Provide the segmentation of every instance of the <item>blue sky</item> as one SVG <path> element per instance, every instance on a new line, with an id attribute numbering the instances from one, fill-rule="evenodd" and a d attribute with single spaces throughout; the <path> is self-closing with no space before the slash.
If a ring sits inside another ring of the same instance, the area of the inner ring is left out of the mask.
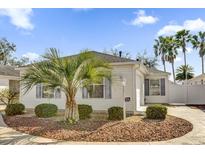
<path id="1" fill-rule="evenodd" d="M 88 48 L 93 50 L 102 51 L 105 49 L 117 48 L 123 51 L 127 51 L 131 53 L 132 58 L 136 57 L 137 53 L 146 50 L 149 55 L 153 56 L 153 43 L 155 38 L 160 35 L 170 35 L 181 29 L 185 28 L 191 30 L 192 34 L 200 30 L 205 31 L 205 18 L 204 9 L 0 9 L 0 37 L 6 37 L 9 41 L 14 42 L 17 46 L 16 57 L 29 56 L 34 59 L 45 52 L 45 48 L 55 47 L 61 50 L 62 55 L 69 55 L 80 52 L 80 50 Z M 195 52 L 188 46 L 187 63 L 194 67 L 195 73 L 197 76 L 201 71 L 201 61 L 196 50 Z M 183 58 L 180 53 L 176 61 L 175 68 L 183 63 Z M 171 73 L 171 65 L 167 63 L 167 68 Z M 161 70 L 161 62 L 159 62 L 159 67 Z"/>

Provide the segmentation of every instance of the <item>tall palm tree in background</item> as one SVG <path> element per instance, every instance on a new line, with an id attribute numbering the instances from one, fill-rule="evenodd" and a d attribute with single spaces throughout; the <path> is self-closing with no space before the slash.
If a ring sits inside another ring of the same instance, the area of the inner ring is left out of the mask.
<path id="1" fill-rule="evenodd" d="M 32 64 L 30 68 L 26 70 L 25 74 L 22 77 L 22 82 L 24 86 L 25 93 L 36 85 L 41 83 L 50 88 L 60 87 L 64 93 L 66 97 L 65 108 L 65 120 L 74 121 L 79 121 L 78 109 L 77 104 L 75 98 L 77 91 L 80 87 L 87 87 L 91 84 L 101 82 L 103 77 L 110 78 L 111 74 L 111 69 L 109 64 L 100 59 L 95 57 L 95 55 L 88 51 L 81 52 L 78 56 L 74 56 L 69 58 L 61 58 L 57 49 L 52 48 L 43 56 L 44 60 L 38 63 Z"/>
<path id="2" fill-rule="evenodd" d="M 191 42 L 192 35 L 191 37 L 190 32 L 191 31 L 187 30 L 183 29 L 185 30 L 178 31 L 175 36 L 176 41 L 179 46 L 180 47 L 181 47 L 184 57 L 184 65 L 187 65 L 186 58 L 186 54 L 187 50 L 186 48 L 188 43 Z"/>
<path id="3" fill-rule="evenodd" d="M 188 65 L 182 65 L 178 67 L 176 71 L 176 80 L 181 81 L 182 81 L 186 80 L 186 76 L 187 74 L 187 79 L 190 79 L 194 77 L 194 72 L 193 74 L 194 70 L 193 67 L 192 67 Z"/>
<path id="4" fill-rule="evenodd" d="M 159 39 L 155 39 L 155 43 L 153 47 L 154 48 L 154 52 L 156 57 L 161 56 L 162 63 L 164 68 L 164 72 L 166 72 L 165 55 L 167 52 L 167 50 L 165 44 L 165 38 L 161 36 L 159 37 L 157 38 Z"/>
<path id="5" fill-rule="evenodd" d="M 205 32 L 199 32 L 198 34 L 193 36 L 192 39 L 193 37 L 192 42 L 192 44 L 194 49 L 199 49 L 199 56 L 201 57 L 202 67 L 202 74 L 204 74 L 204 62 L 205 48 Z"/>
<path id="6" fill-rule="evenodd" d="M 173 36 L 169 36 L 165 37 L 165 46 L 167 50 L 167 51 L 165 55 L 165 60 L 169 62 L 169 64 L 170 62 L 172 66 L 173 78 L 175 84 L 175 75 L 174 62 L 176 58 L 176 57 L 178 54 L 177 50 L 179 47 L 177 44 L 177 43 Z"/>

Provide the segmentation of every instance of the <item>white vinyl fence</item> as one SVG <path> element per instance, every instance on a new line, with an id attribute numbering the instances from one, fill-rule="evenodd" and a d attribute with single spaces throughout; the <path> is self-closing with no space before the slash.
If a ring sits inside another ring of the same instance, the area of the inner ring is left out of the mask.
<path id="1" fill-rule="evenodd" d="M 184 104 L 205 104 L 205 85 L 179 85 L 171 83 L 170 82 L 169 89 L 169 103 Z"/>

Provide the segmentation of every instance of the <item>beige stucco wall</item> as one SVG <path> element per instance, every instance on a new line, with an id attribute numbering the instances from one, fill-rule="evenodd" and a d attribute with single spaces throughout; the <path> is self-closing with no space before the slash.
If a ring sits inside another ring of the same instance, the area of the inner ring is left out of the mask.
<path id="1" fill-rule="evenodd" d="M 126 97 L 131 97 L 131 101 L 130 102 L 126 104 L 127 111 L 135 111 L 136 107 L 135 103 L 136 99 L 135 95 L 136 93 L 135 88 L 136 72 L 136 68 L 134 68 L 134 65 L 128 64 L 126 65 L 118 65 L 112 66 L 113 70 L 112 71 L 112 98 L 110 99 L 97 99 L 93 98 L 89 99 L 82 99 L 82 93 L 81 89 L 78 90 L 76 98 L 78 104 L 87 104 L 92 105 L 93 109 L 96 110 L 106 110 L 110 107 L 115 106 L 122 106 L 123 104 L 123 93 L 122 84 L 120 78 L 120 76 L 122 76 L 126 79 L 125 94 Z M 41 103 L 45 103 L 48 102 L 56 104 L 60 109 L 64 109 L 65 103 L 65 97 L 66 96 L 62 95 L 61 99 L 37 99 L 36 96 L 36 87 L 33 87 L 27 94 L 23 95 L 22 90 L 20 96 L 21 94 L 20 100 L 23 104 L 24 103 L 27 108 L 33 108 L 37 105 Z M 21 69 L 21 76 L 24 72 L 23 69 L 22 71 Z M 143 97 L 143 93 L 140 93 L 141 98 Z M 145 81 L 141 82 L 144 83 L 144 82 Z M 143 80 L 145 79 L 140 79 Z"/>
<path id="2" fill-rule="evenodd" d="M 7 76 L 0 75 L 0 89 L 9 88 L 9 80 L 19 80 L 19 77 Z"/>
<path id="3" fill-rule="evenodd" d="M 9 80 L 8 79 L 4 79 L 0 78 L 0 90 L 6 88 L 10 87 L 9 86 Z"/>

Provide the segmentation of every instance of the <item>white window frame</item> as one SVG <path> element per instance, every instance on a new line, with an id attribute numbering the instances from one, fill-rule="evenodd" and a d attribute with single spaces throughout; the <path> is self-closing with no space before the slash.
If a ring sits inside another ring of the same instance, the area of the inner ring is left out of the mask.
<path id="1" fill-rule="evenodd" d="M 45 85 L 41 84 L 40 84 L 38 85 L 36 85 L 36 99 L 61 99 L 62 95 L 61 90 L 60 88 L 60 97 L 56 97 L 55 92 L 56 94 L 56 89 L 60 87 L 54 88 L 53 93 L 53 97 L 48 98 L 50 97 L 43 97 L 43 86 Z M 40 85 L 40 93 L 41 91 L 40 96 L 41 97 L 37 97 L 37 86 L 39 86 Z"/>
<path id="2" fill-rule="evenodd" d="M 149 95 L 152 96 L 161 96 L 161 79 L 156 79 L 152 78 L 154 79 L 149 79 Z M 151 80 L 158 80 L 159 82 L 159 95 L 152 95 L 151 90 Z"/>
<path id="3" fill-rule="evenodd" d="M 99 85 L 103 85 L 103 97 L 99 98 L 95 97 L 90 97 L 89 91 L 87 95 L 89 96 L 86 98 L 85 96 L 84 98 L 82 94 L 82 99 L 106 99 L 107 100 L 112 99 L 112 88 L 110 89 L 111 97 L 110 98 L 106 98 L 105 94 L 106 96 L 105 85 L 105 78 L 103 78 L 102 84 L 92 84 L 92 86 Z M 109 86 L 113 86 L 112 85 L 110 82 L 111 85 Z M 83 88 L 82 87 L 82 89 L 83 89 Z"/>
<path id="4" fill-rule="evenodd" d="M 88 98 L 86 99 L 105 99 L 105 79 L 103 78 L 102 84 L 94 84 L 90 85 L 93 86 L 102 85 L 103 87 L 103 97 L 90 97 L 89 91 L 88 94 Z"/>

